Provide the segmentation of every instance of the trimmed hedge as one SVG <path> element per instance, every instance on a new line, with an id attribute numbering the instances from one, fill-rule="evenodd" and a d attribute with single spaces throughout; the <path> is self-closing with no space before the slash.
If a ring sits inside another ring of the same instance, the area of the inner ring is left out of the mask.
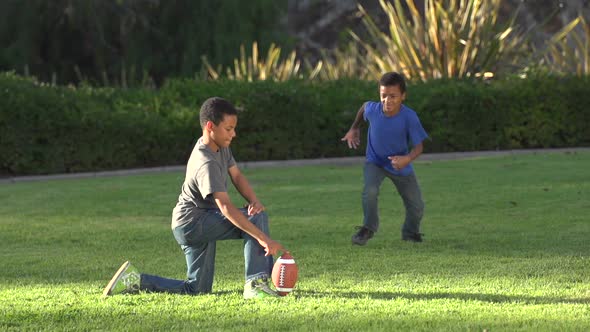
<path id="1" fill-rule="evenodd" d="M 488 82 L 450 81 L 441 80 L 410 87 L 410 96 L 406 103 L 414 108 L 419 114 L 424 126 L 431 136 L 433 140 L 425 145 L 426 151 L 439 152 L 518 149 L 523 148 L 545 148 L 590 146 L 590 77 L 554 77 L 540 76 L 527 79 L 512 79 Z"/>
<path id="2" fill-rule="evenodd" d="M 134 90 L 55 87 L 38 84 L 34 80 L 3 72 L 0 76 L 0 173 L 14 175 L 59 173 L 184 164 L 200 132 L 198 121 L 199 106 L 207 98 L 215 95 L 225 97 L 244 110 L 240 116 L 237 130 L 238 136 L 231 147 L 239 161 L 313 158 L 363 155 L 364 149 L 350 150 L 340 140 L 350 125 L 359 107 L 364 101 L 378 99 L 377 83 L 360 81 L 335 81 L 320 83 L 293 81 L 283 83 L 263 82 L 250 83 L 214 81 L 172 80 L 159 90 Z M 432 139 L 425 144 L 425 152 L 465 151 L 528 148 L 590 146 L 590 83 L 588 78 L 535 77 L 526 80 L 516 79 L 488 82 L 438 80 L 409 86 L 406 104 L 416 110 Z"/>
<path id="3" fill-rule="evenodd" d="M 164 163 L 181 163 L 185 159 L 177 152 L 190 148 L 186 141 L 178 140 L 178 137 L 191 137 L 190 121 L 181 114 L 157 112 L 156 99 L 148 91 L 134 91 L 126 92 L 109 89 L 94 90 L 90 89 L 74 89 L 63 87 L 39 86 L 31 80 L 4 74 L 0 79 L 0 172 L 6 174 L 41 174 L 113 169 L 131 167 L 160 165 Z"/>

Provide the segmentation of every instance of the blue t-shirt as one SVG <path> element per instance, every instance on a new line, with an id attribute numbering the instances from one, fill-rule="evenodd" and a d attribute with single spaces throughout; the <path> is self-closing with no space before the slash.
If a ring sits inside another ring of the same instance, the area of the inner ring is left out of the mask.
<path id="1" fill-rule="evenodd" d="M 382 102 L 369 102 L 365 103 L 364 119 L 369 122 L 368 137 L 368 141 L 366 151 L 366 160 L 378 166 L 395 175 L 407 176 L 413 172 L 413 168 L 411 163 L 406 167 L 398 171 L 394 169 L 388 156 L 401 156 L 409 154 L 410 145 L 417 145 L 429 136 L 422 126 L 416 112 L 402 104 L 400 111 L 394 116 L 388 117 L 383 113 Z"/>

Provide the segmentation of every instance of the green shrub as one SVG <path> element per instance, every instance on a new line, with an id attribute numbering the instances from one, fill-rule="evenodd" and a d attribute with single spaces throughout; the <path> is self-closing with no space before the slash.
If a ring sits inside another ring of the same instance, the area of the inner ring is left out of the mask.
<path id="1" fill-rule="evenodd" d="M 172 80 L 158 90 L 140 89 L 72 88 L 40 85 L 33 80 L 6 73 L 0 75 L 0 174 L 42 174 L 184 164 L 201 131 L 198 121 L 198 110 L 203 101 L 212 96 L 223 96 L 243 109 L 237 128 L 238 137 L 231 146 L 239 161 L 295 159 L 364 155 L 364 147 L 351 151 L 340 139 L 348 129 L 362 103 L 367 100 L 378 100 L 377 83 L 357 80 L 339 80 L 320 83 L 306 81 L 260 82 Z M 537 75 L 525 80 L 518 78 L 487 82 L 471 80 L 437 80 L 409 85 L 406 104 L 417 111 L 431 139 L 425 143 L 425 152 L 438 152 L 580 146 L 590 146 L 590 84 L 588 77 L 560 77 Z"/>
<path id="2" fill-rule="evenodd" d="M 216 95 L 229 99 L 244 111 L 239 118 L 237 130 L 238 139 L 232 143 L 234 154 L 241 160 L 297 159 L 302 158 L 331 157 L 353 154 L 340 141 L 353 119 L 357 109 L 363 101 L 375 95 L 375 84 L 361 81 L 341 81 L 327 82 L 321 85 L 302 81 L 289 81 L 278 84 L 268 81 L 246 83 L 234 81 L 206 81 L 176 80 L 168 83 L 160 92 L 166 95 L 175 95 L 182 100 L 182 104 L 193 106 L 196 114 L 199 106 L 206 98 Z"/>
<path id="3" fill-rule="evenodd" d="M 509 142 L 509 148 L 549 147 L 586 146 L 590 145 L 590 111 L 587 106 L 590 101 L 589 86 L 590 80 L 588 76 L 579 78 L 541 75 L 529 78 L 525 81 L 518 79 L 511 80 L 504 82 L 502 87 L 507 96 L 501 99 L 503 108 L 509 108 L 509 122 L 505 129 L 505 135 Z"/>
<path id="4" fill-rule="evenodd" d="M 432 139 L 425 144 L 427 151 L 447 152 L 455 151 L 494 150 L 502 147 L 504 142 L 501 133 L 504 123 L 504 113 L 496 108 L 494 97 L 488 91 L 490 87 L 479 82 L 471 81 L 461 81 L 439 80 L 424 84 L 419 84 L 414 87 L 410 87 L 407 104 L 412 106 L 418 111 L 424 126 Z"/>
<path id="5" fill-rule="evenodd" d="M 463 151 L 577 146 L 588 146 L 590 142 L 590 111 L 586 106 L 590 100 L 589 77 L 577 78 L 571 77 L 539 76 L 524 80 L 517 78 L 483 83 L 469 80 L 455 81 L 439 80 L 410 87 L 407 104 L 412 105 L 418 111 L 425 127 L 430 133 L 432 140 L 426 144 L 427 151 Z"/>
<path id="6" fill-rule="evenodd" d="M 120 90 L 106 89 L 95 90 L 89 89 L 74 89 L 63 87 L 42 86 L 29 79 L 24 79 L 10 75 L 1 75 L 0 80 L 0 97 L 1 101 L 0 116 L 0 149 L 1 161 L 0 168 L 2 173 L 19 174 L 41 174 L 63 172 L 72 172 L 158 165 L 164 161 L 170 163 L 179 163 L 185 160 L 176 154 L 178 150 L 188 148 L 179 144 L 175 137 L 188 132 L 187 121 L 181 116 L 164 117 L 154 110 L 154 101 L 146 91 L 129 91 L 124 93 Z"/>

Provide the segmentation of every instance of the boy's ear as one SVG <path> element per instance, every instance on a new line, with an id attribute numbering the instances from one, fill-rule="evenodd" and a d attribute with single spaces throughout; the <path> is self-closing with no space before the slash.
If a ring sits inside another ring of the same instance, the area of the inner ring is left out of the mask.
<path id="1" fill-rule="evenodd" d="M 212 130 L 213 125 L 214 125 L 212 121 L 207 121 L 205 128 L 208 130 Z"/>

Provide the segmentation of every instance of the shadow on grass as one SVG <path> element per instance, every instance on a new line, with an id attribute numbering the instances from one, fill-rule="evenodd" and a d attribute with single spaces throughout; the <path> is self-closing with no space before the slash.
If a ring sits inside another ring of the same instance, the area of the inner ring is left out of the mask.
<path id="1" fill-rule="evenodd" d="M 493 303 L 510 303 L 533 304 L 556 304 L 560 303 L 569 304 L 590 304 L 590 298 L 563 298 L 535 296 L 514 296 L 494 294 L 476 293 L 452 293 L 446 292 L 422 294 L 418 293 L 394 292 L 322 292 L 301 290 L 296 292 L 296 297 L 331 298 L 364 299 L 364 298 L 380 300 L 402 299 L 415 300 L 430 300 L 445 299 L 467 301 L 477 301 Z"/>
<path id="2" fill-rule="evenodd" d="M 396 292 L 322 292 L 314 291 L 298 290 L 293 294 L 297 298 L 301 299 L 310 298 L 324 299 L 334 298 L 357 299 L 386 300 L 403 299 L 419 301 L 444 299 L 449 300 L 474 301 L 493 303 L 535 304 L 590 304 L 590 298 L 565 298 L 534 296 L 512 296 L 495 294 L 477 293 L 451 293 L 447 292 L 423 294 L 418 293 Z M 193 295 L 197 296 L 242 296 L 242 289 L 237 290 L 225 290 L 215 291 L 211 293 Z"/>

